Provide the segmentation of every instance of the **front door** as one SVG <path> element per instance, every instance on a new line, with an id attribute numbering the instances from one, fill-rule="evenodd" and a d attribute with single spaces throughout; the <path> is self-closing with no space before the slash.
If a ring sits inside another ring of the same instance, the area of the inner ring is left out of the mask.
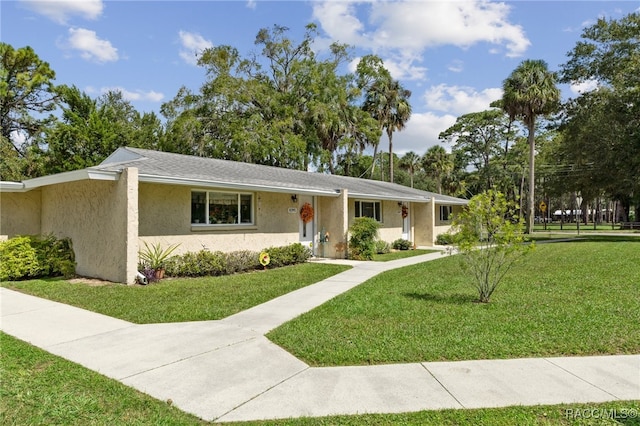
<path id="1" fill-rule="evenodd" d="M 305 246 L 310 248 L 315 255 L 314 241 L 316 217 L 315 212 L 314 200 L 312 196 L 298 196 L 299 237 L 299 242 Z M 301 214 L 307 203 L 313 211 L 313 219 L 305 223 L 302 219 Z"/>
<path id="2" fill-rule="evenodd" d="M 402 225 L 402 239 L 406 240 L 411 241 L 410 224 L 410 210 L 409 205 L 403 204 L 402 207 L 402 214 L 403 218 Z"/>

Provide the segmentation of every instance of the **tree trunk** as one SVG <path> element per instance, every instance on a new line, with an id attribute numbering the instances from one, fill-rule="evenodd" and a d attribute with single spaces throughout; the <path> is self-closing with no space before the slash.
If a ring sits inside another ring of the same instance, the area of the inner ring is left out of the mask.
<path id="1" fill-rule="evenodd" d="M 394 172 L 393 149 L 392 136 L 392 132 L 388 132 L 389 146 L 389 180 L 392 184 L 394 181 Z"/>
<path id="2" fill-rule="evenodd" d="M 378 144 L 375 144 L 374 147 L 373 157 L 371 169 L 371 179 L 374 179 L 374 175 L 376 159 L 377 156 Z"/>
<path id="3" fill-rule="evenodd" d="M 534 216 L 535 208 L 534 204 L 535 198 L 534 194 L 535 190 L 535 120 L 531 118 L 528 128 L 529 156 L 529 190 L 527 211 L 528 209 L 526 232 L 528 234 L 532 234 L 534 226 Z"/>

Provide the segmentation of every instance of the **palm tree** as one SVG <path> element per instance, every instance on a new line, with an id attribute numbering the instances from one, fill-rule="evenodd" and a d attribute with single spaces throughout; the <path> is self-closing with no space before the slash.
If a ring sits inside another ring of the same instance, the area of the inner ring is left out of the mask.
<path id="1" fill-rule="evenodd" d="M 528 234 L 533 231 L 534 218 L 535 160 L 535 125 L 537 116 L 550 114 L 558 108 L 560 100 L 560 91 L 556 85 L 557 79 L 555 73 L 550 72 L 545 61 L 541 60 L 524 60 L 503 83 L 502 109 L 509 115 L 510 119 L 519 119 L 526 125 L 528 132 L 529 154 L 529 183 L 527 225 L 526 230 Z"/>
<path id="2" fill-rule="evenodd" d="M 412 189 L 414 186 L 414 174 L 420 166 L 420 159 L 419 155 L 412 151 L 408 151 L 401 159 L 400 162 L 400 166 L 402 169 L 407 170 L 410 176 L 410 183 Z"/>
<path id="3" fill-rule="evenodd" d="M 449 155 L 442 146 L 437 145 L 431 147 L 425 154 L 422 159 L 423 167 L 429 176 L 430 176 L 436 180 L 437 190 L 439 194 L 442 194 L 442 185 L 444 178 L 452 172 L 454 165 Z"/>
<path id="4" fill-rule="evenodd" d="M 403 130 L 411 115 L 411 106 L 408 99 L 411 95 L 411 91 L 403 88 L 399 81 L 395 80 L 388 78 L 381 78 L 375 81 L 366 92 L 363 108 L 371 114 L 380 124 L 380 128 L 386 131 L 389 141 L 389 178 L 390 182 L 394 182 L 393 169 L 393 145 L 392 136 L 394 131 L 399 131 Z M 375 151 L 374 153 L 374 163 L 375 161 Z"/>

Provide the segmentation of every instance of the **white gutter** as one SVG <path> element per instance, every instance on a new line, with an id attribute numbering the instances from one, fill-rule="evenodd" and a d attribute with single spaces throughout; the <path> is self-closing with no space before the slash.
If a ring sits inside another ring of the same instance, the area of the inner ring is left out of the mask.
<path id="1" fill-rule="evenodd" d="M 96 169 L 83 169 L 74 171 L 67 172 L 46 176 L 30 179 L 23 182 L 25 190 L 33 189 L 44 186 L 62 183 L 66 183 L 83 180 L 102 180 L 117 181 L 121 172 L 94 170 Z"/>
<path id="2" fill-rule="evenodd" d="M 22 182 L 0 181 L 0 192 L 25 192 L 24 185 Z"/>
<path id="3" fill-rule="evenodd" d="M 138 177 L 140 182 L 164 184 L 209 188 L 217 188 L 236 189 L 254 191 L 274 192 L 281 193 L 292 193 L 313 195 L 328 196 L 336 197 L 340 195 L 341 190 L 325 190 L 275 186 L 254 184 L 234 183 L 227 182 L 173 177 L 141 174 Z"/>
<path id="4" fill-rule="evenodd" d="M 430 199 L 426 197 L 395 196 L 383 195 L 364 193 L 356 193 L 348 192 L 348 198 L 355 198 L 369 200 L 381 200 L 404 201 L 418 203 L 426 203 L 430 201 Z"/>
<path id="5" fill-rule="evenodd" d="M 71 171 L 52 175 L 29 179 L 22 182 L 0 182 L 0 191 L 5 192 L 25 192 L 45 186 L 84 180 L 102 180 L 117 181 L 121 172 L 110 171 L 106 171 L 91 169 L 83 169 L 81 170 Z"/>

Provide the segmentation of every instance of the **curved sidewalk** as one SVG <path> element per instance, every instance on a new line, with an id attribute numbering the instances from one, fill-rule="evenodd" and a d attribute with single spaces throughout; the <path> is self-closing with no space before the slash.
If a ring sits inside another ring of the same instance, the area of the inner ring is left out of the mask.
<path id="1" fill-rule="evenodd" d="M 352 269 L 221 320 L 180 323 L 138 325 L 81 309 L 0 288 L 0 329 L 6 333 L 115 379 L 161 400 L 171 399 L 176 407 L 206 420 L 222 422 L 341 414 L 390 413 L 449 408 L 469 408 L 568 403 L 582 403 L 640 399 L 640 355 L 578 357 L 419 363 L 346 367 L 310 367 L 264 337 L 268 331 L 350 289 L 383 271 L 439 258 L 440 252 L 389 262 L 352 262 Z"/>

